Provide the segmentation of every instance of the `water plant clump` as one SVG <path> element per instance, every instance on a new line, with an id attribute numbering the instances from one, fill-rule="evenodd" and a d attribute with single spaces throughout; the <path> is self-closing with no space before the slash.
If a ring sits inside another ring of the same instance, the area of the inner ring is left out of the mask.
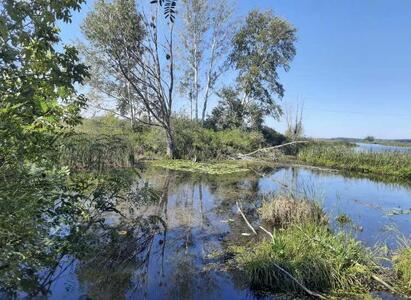
<path id="1" fill-rule="evenodd" d="M 273 227 L 279 227 L 284 228 L 291 224 L 296 223 L 302 224 L 309 222 L 309 223 L 313 222 L 316 224 L 325 224 L 328 222 L 328 218 L 318 202 L 303 198 L 303 199 L 281 195 L 275 195 L 265 199 L 259 211 L 262 220 L 269 225 Z"/>
<path id="2" fill-rule="evenodd" d="M 309 199 L 292 196 L 277 195 L 264 201 L 259 211 L 260 216 L 264 223 L 271 225 L 274 229 L 272 234 L 261 227 L 264 231 L 270 235 L 270 239 L 245 247 L 236 247 L 235 264 L 243 271 L 252 288 L 259 292 L 308 294 L 321 298 L 325 295 L 332 297 L 358 297 L 358 295 L 365 295 L 378 290 L 388 290 L 397 294 L 411 294 L 411 249 L 408 244 L 402 247 L 393 258 L 395 273 L 379 265 L 373 250 L 366 247 L 349 233 L 332 229 L 324 211 L 318 203 Z"/>
<path id="3" fill-rule="evenodd" d="M 411 179 L 411 153 L 395 152 L 376 153 L 374 152 L 357 152 L 351 147 L 340 145 L 333 145 L 315 144 L 301 149 L 297 156 L 299 160 L 306 163 L 349 171 L 380 175 L 390 176 L 403 179 Z"/>
<path id="4" fill-rule="evenodd" d="M 314 223 L 305 223 L 303 227 L 296 223 L 287 228 L 274 233 L 272 240 L 263 242 L 257 245 L 251 252 L 240 254 L 236 259 L 239 265 L 243 269 L 253 289 L 266 290 L 273 292 L 302 292 L 301 287 L 282 271 L 278 267 L 287 271 L 299 282 L 310 290 L 323 293 L 334 294 L 367 293 L 373 287 L 372 274 L 378 270 L 369 251 L 358 241 L 341 233 L 333 233 L 328 226 L 320 226 Z"/>

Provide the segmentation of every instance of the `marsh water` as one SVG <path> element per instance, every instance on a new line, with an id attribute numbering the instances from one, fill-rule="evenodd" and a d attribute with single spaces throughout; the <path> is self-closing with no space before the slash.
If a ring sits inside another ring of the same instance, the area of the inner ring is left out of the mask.
<path id="1" fill-rule="evenodd" d="M 372 246 L 378 243 L 396 247 L 395 230 L 411 238 L 411 185 L 398 183 L 386 183 L 370 179 L 345 176 L 337 173 L 302 167 L 280 166 L 262 172 L 238 175 L 212 176 L 176 172 L 159 169 L 151 169 L 143 171 L 143 180 L 147 181 L 159 194 L 158 200 L 138 206 L 132 217 L 145 218 L 155 215 L 160 217 L 166 225 L 164 230 L 159 230 L 145 240 L 145 250 L 137 256 L 132 256 L 119 265 L 99 262 L 103 254 L 96 252 L 96 258 L 87 263 L 80 259 L 72 260 L 68 257 L 59 268 L 57 276 L 51 286 L 48 299 L 266 299 L 275 299 L 275 296 L 262 296 L 249 289 L 240 272 L 228 266 L 229 257 L 225 252 L 228 246 L 253 242 L 254 237 L 237 211 L 236 202 L 239 202 L 251 223 L 256 226 L 259 222 L 257 210 L 264 195 L 274 192 L 286 192 L 291 188 L 321 201 L 334 227 L 342 227 L 334 219 L 343 213 L 353 221 L 340 230 L 349 230 L 368 246 Z M 117 222 L 115 215 L 107 217 L 108 222 Z M 120 246 L 133 247 L 134 241 Z"/>
<path id="2" fill-rule="evenodd" d="M 411 147 L 401 146 L 395 146 L 378 144 L 364 143 L 356 143 L 356 151 L 363 152 L 372 152 L 377 153 L 392 152 L 411 153 Z"/>

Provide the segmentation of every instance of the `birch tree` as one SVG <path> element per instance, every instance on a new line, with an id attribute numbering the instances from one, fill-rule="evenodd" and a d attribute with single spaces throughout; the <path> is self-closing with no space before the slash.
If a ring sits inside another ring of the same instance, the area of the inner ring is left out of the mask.
<path id="1" fill-rule="evenodd" d="M 233 34 L 233 22 L 231 21 L 233 12 L 233 6 L 225 0 L 216 1 L 204 0 L 183 0 L 181 3 L 183 8 L 182 21 L 183 22 L 180 34 L 183 48 L 183 53 L 181 65 L 183 65 L 183 75 L 181 87 L 181 91 L 186 95 L 191 105 L 191 113 L 195 120 L 199 120 L 200 116 L 200 107 L 202 104 L 201 113 L 201 120 L 204 122 L 210 96 L 215 92 L 215 88 L 220 77 L 227 69 L 226 60 L 231 46 L 230 41 Z"/>
<path id="2" fill-rule="evenodd" d="M 184 49 L 185 66 L 183 78 L 181 87 L 181 91 L 187 95 L 191 106 L 191 117 L 193 120 L 193 110 L 194 112 L 194 119 L 198 121 L 198 107 L 199 93 L 201 88 L 200 79 L 200 66 L 203 62 L 205 46 L 206 46 L 206 33 L 208 29 L 208 20 L 209 16 L 208 0 L 182 0 L 183 8 L 183 13 L 182 18 L 184 31 L 183 29 L 180 35 Z"/>
<path id="3" fill-rule="evenodd" d="M 202 122 L 204 123 L 206 117 L 206 113 L 210 96 L 215 93 L 218 80 L 228 68 L 228 66 L 225 62 L 231 46 L 230 42 L 234 33 L 235 23 L 232 19 L 233 15 L 233 10 L 234 4 L 224 0 L 215 1 L 211 8 L 211 16 L 209 21 L 211 33 L 211 38 L 209 46 L 209 53 L 206 70 L 206 79 L 202 115 Z"/>

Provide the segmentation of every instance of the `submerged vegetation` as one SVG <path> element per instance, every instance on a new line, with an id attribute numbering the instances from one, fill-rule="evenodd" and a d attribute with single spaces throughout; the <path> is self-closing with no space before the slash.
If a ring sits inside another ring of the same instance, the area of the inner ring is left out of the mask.
<path id="1" fill-rule="evenodd" d="M 182 160 L 165 160 L 163 161 L 155 161 L 151 164 L 154 166 L 177 171 L 191 172 L 207 174 L 214 175 L 221 175 L 228 174 L 249 172 L 250 170 L 246 163 L 236 162 L 228 162 L 206 163 L 198 163 L 190 161 Z"/>
<path id="2" fill-rule="evenodd" d="M 353 147 L 322 143 L 323 144 L 315 144 L 302 148 L 297 155 L 297 159 L 305 163 L 353 172 L 398 177 L 396 178 L 411 180 L 411 153 L 389 152 L 380 153 L 370 152 L 362 152 L 356 151 Z"/>

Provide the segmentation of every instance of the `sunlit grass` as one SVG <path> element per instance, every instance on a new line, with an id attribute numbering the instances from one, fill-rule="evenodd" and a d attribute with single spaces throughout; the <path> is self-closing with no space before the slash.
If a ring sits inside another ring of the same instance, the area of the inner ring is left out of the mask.
<path id="1" fill-rule="evenodd" d="M 293 197 L 281 195 L 273 195 L 265 198 L 259 211 L 262 220 L 269 225 L 284 228 L 291 224 L 297 223 L 302 224 L 307 223 L 325 224 L 328 222 L 325 213 L 319 204 L 315 201 L 303 198 L 301 199 Z"/>
<path id="2" fill-rule="evenodd" d="M 244 270 L 252 286 L 258 289 L 282 292 L 301 292 L 301 288 L 274 265 L 277 265 L 284 269 L 305 286 L 313 291 L 332 294 L 367 293 L 372 285 L 371 275 L 375 268 L 369 251 L 358 241 L 341 233 L 334 233 L 326 226 L 305 223 L 304 226 L 295 224 L 285 229 L 275 232 L 272 240 L 260 243 L 250 252 L 245 252 L 237 257 L 237 261 Z"/>
<path id="3" fill-rule="evenodd" d="M 325 213 L 319 203 L 304 197 L 299 199 L 292 196 L 279 195 L 266 197 L 259 211 L 260 216 L 264 224 L 271 226 L 269 230 L 273 229 L 272 237 L 268 237 L 256 244 L 230 248 L 235 254 L 235 263 L 244 273 L 252 288 L 259 292 L 278 293 L 291 293 L 306 294 L 301 285 L 315 293 L 320 293 L 328 297 L 354 299 L 368 299 L 370 293 L 380 290 L 387 290 L 396 294 L 411 295 L 411 249 L 408 242 L 402 244 L 394 257 L 387 256 L 383 259 L 392 259 L 395 272 L 383 267 L 379 263 L 381 259 L 378 248 L 368 248 L 348 232 L 333 230 Z"/>
<path id="4" fill-rule="evenodd" d="M 411 296 L 411 242 L 405 238 L 401 240 L 401 246 L 399 250 L 398 249 L 393 258 L 393 265 L 396 272 L 399 278 L 397 285 L 398 285 L 400 289 L 405 290 Z"/>
<path id="5" fill-rule="evenodd" d="M 395 152 L 376 153 L 374 152 L 357 152 L 352 147 L 329 145 L 315 144 L 299 150 L 298 159 L 306 163 L 349 171 L 381 175 L 393 176 L 404 179 L 411 179 L 411 153 Z"/>

